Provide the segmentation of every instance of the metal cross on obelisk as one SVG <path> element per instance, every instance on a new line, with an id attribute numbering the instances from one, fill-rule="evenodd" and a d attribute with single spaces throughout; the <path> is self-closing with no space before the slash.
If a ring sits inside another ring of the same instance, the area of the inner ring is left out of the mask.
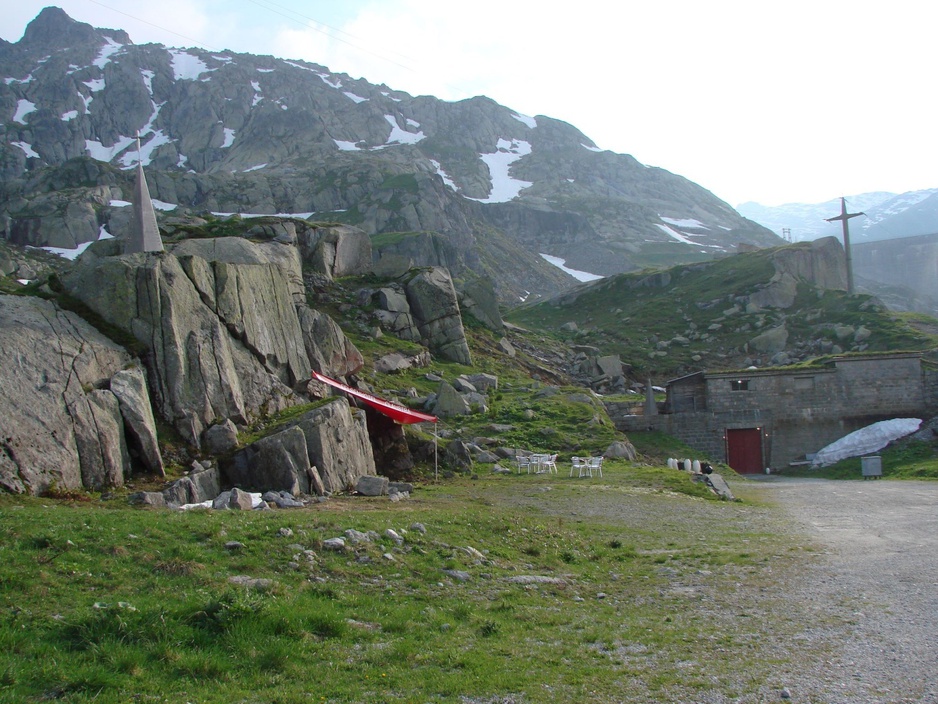
<path id="1" fill-rule="evenodd" d="M 841 201 L 842 210 L 840 215 L 825 220 L 829 222 L 838 221 L 842 221 L 843 233 L 843 239 L 845 254 L 847 273 L 847 290 L 848 294 L 854 294 L 854 289 L 852 263 L 849 235 L 848 219 L 866 214 L 862 212 L 854 213 L 847 213 L 845 200 L 842 196 Z"/>

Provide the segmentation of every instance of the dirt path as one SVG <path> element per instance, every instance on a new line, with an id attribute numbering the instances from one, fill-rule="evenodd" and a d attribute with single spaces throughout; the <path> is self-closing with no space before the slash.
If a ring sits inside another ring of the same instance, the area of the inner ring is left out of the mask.
<path id="1" fill-rule="evenodd" d="M 938 483 L 886 481 L 846 482 L 772 477 L 758 480 L 758 493 L 781 507 L 826 551 L 794 598 L 813 600 L 816 607 L 848 611 L 853 633 L 843 634 L 842 651 L 805 674 L 800 684 L 806 696 L 800 701 L 938 703 Z M 792 701 L 799 701 L 797 685 L 792 692 Z"/>

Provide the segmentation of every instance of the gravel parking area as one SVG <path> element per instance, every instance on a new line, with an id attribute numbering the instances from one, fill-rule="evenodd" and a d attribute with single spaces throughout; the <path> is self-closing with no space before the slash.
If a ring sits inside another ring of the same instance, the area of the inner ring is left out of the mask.
<path id="1" fill-rule="evenodd" d="M 793 676 L 790 701 L 845 703 L 938 703 L 938 483 L 902 481 L 838 481 L 768 477 L 743 484 L 771 503 L 777 504 L 824 552 L 788 586 L 794 598 L 806 602 L 813 613 L 834 612 L 849 625 L 840 632 L 829 633 L 842 647 L 823 662 L 806 663 L 804 671 Z"/>
<path id="2" fill-rule="evenodd" d="M 753 657 L 767 657 L 773 664 L 767 678 L 764 669 L 740 659 L 735 674 L 742 696 L 718 687 L 690 698 L 678 691 L 669 701 L 685 704 L 758 704 L 780 702 L 803 704 L 938 704 L 938 482 L 888 481 L 836 481 L 772 476 L 730 479 L 731 490 L 744 500 L 740 503 L 669 499 L 661 494 L 611 490 L 600 485 L 584 485 L 578 492 L 552 492 L 537 487 L 505 498 L 526 508 L 573 519 L 599 519 L 637 531 L 661 529 L 671 532 L 690 525 L 704 538 L 726 528 L 756 535 L 763 532 L 778 535 L 781 553 L 759 570 L 714 567 L 712 580 L 698 575 L 676 575 L 674 589 L 693 593 L 688 603 L 727 632 L 753 644 Z M 660 701 L 638 697 L 627 701 Z"/>

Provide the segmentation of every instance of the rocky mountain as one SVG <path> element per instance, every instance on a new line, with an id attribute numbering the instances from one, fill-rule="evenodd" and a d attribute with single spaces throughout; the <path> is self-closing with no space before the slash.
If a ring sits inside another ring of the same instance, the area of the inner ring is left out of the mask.
<path id="1" fill-rule="evenodd" d="M 293 214 L 319 221 L 355 225 L 373 236 L 374 259 L 447 266 L 456 278 L 479 274 L 491 278 L 503 303 L 556 292 L 575 283 L 574 277 L 538 256 L 544 254 L 565 260 L 567 268 L 606 275 L 657 265 L 712 259 L 733 252 L 739 243 L 766 247 L 779 243 L 776 235 L 742 216 L 699 185 L 663 169 L 646 167 L 630 156 L 601 150 L 575 127 L 549 117 L 521 115 L 484 97 L 446 103 L 431 96 L 414 96 L 309 63 L 263 56 L 135 44 L 123 30 L 93 28 L 52 7 L 44 9 L 16 43 L 0 43 L 0 232 L 10 243 L 71 248 L 97 239 L 104 230 L 120 235 L 120 213 L 129 199 L 133 166 L 141 159 L 163 221 L 207 214 Z M 133 145 L 138 132 L 142 145 L 139 155 Z"/>
<path id="2" fill-rule="evenodd" d="M 862 243 L 932 234 L 938 233 L 938 189 L 926 189 L 899 194 L 884 192 L 873 192 L 846 197 L 849 212 L 862 212 L 867 215 L 850 221 L 851 242 Z M 830 223 L 825 219 L 838 215 L 841 209 L 840 198 L 814 204 L 791 203 L 772 207 L 749 202 L 738 205 L 738 212 L 782 236 L 785 229 L 789 229 L 792 241 L 805 241 L 827 236 L 841 236 L 842 230 L 840 222 Z"/>

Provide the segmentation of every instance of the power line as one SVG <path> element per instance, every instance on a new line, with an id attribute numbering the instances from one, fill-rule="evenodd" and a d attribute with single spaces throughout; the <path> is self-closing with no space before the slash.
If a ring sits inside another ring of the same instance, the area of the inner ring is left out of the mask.
<path id="1" fill-rule="evenodd" d="M 153 23 L 136 16 L 110 6 L 96 0 L 89 0 L 87 1 L 112 11 L 118 13 L 142 23 L 146 24 L 171 34 L 195 43 L 212 51 L 223 51 L 223 49 L 217 48 L 201 40 L 190 37 Z"/>
<path id="2" fill-rule="evenodd" d="M 357 40 L 361 39 L 340 29 L 332 27 L 284 6 L 268 0 L 268 4 L 263 4 L 257 0 L 247 0 L 249 2 L 294 22 L 305 28 L 321 33 L 334 40 L 345 44 L 381 60 L 386 61 L 406 70 L 416 73 L 415 69 L 388 57 L 353 43 L 327 31 L 323 27 L 335 33 L 343 34 Z M 287 14 L 272 8 L 278 7 L 292 14 Z M 399 54 L 404 60 L 409 58 Z"/>

